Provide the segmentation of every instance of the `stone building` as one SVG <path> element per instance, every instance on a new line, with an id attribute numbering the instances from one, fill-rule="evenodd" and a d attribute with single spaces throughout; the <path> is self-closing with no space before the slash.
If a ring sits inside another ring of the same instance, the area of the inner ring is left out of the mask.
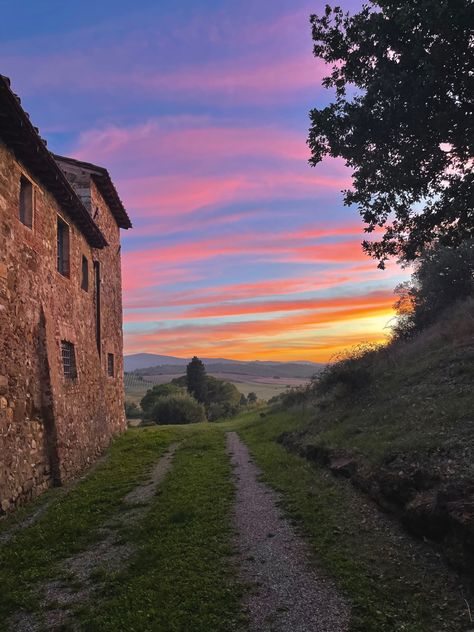
<path id="1" fill-rule="evenodd" d="M 0 494 L 1 512 L 7 511 L 53 484 L 60 484 L 74 477 L 96 459 L 114 435 L 125 429 L 123 383 L 120 228 L 131 228 L 131 223 L 106 169 L 52 154 L 30 121 L 8 79 L 0 75 Z"/>

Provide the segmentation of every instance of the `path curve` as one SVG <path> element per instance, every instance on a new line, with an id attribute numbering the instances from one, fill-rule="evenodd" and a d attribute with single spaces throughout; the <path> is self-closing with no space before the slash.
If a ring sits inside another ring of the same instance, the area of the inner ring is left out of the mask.
<path id="1" fill-rule="evenodd" d="M 235 432 L 227 432 L 227 444 L 234 468 L 237 492 L 234 516 L 234 525 L 236 529 L 242 579 L 256 584 L 256 589 L 246 600 L 252 631 L 259 632 L 348 632 L 350 610 L 332 582 L 321 574 L 314 571 L 308 566 L 309 549 L 305 542 L 299 537 L 277 507 L 280 498 L 272 489 L 259 480 L 260 472 L 252 460 L 248 449 Z"/>

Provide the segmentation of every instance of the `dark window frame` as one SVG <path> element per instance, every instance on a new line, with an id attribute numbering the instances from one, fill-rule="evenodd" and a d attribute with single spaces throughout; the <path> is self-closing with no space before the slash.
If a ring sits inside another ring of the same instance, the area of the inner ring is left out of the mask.
<path id="1" fill-rule="evenodd" d="M 71 380 L 77 379 L 77 367 L 75 349 L 75 345 L 71 342 L 67 340 L 61 340 L 61 353 L 63 369 L 63 374 L 66 379 Z"/>
<path id="2" fill-rule="evenodd" d="M 70 228 L 68 223 L 66 222 L 58 214 L 57 219 L 57 269 L 60 274 L 66 278 L 70 278 Z"/>
<path id="3" fill-rule="evenodd" d="M 115 377 L 115 357 L 114 353 L 108 353 L 107 356 L 107 375 L 112 378 Z"/>
<path id="4" fill-rule="evenodd" d="M 21 174 L 20 179 L 19 202 L 18 217 L 22 224 L 32 230 L 33 228 L 35 205 L 35 190 L 33 182 L 23 174 Z"/>
<path id="5" fill-rule="evenodd" d="M 101 358 L 101 270 L 99 261 L 95 260 L 93 263 L 94 275 L 95 306 L 95 325 L 96 343 L 99 356 Z"/>
<path id="6" fill-rule="evenodd" d="M 88 293 L 89 290 L 89 262 L 86 256 L 82 254 L 81 275 L 81 289 Z"/>

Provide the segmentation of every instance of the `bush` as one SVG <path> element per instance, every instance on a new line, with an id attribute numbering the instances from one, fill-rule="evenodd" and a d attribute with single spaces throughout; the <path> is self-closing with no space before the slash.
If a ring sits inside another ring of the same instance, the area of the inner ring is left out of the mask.
<path id="1" fill-rule="evenodd" d="M 394 339 L 407 339 L 422 331 L 436 322 L 443 312 L 455 304 L 468 298 L 474 296 L 474 240 L 466 240 L 457 248 L 448 247 L 436 244 L 425 250 L 418 261 L 410 282 L 406 282 L 395 288 L 398 299 L 395 305 L 397 313 L 397 320 L 392 329 Z"/>
<path id="2" fill-rule="evenodd" d="M 204 406 L 189 395 L 184 393 L 166 395 L 159 398 L 153 408 L 150 415 L 151 419 L 156 423 L 160 425 L 181 424 L 186 424 L 197 423 L 206 421 L 206 418 Z"/>
<path id="3" fill-rule="evenodd" d="M 156 385 L 147 391 L 140 404 L 145 416 L 149 416 L 157 402 L 160 398 L 169 395 L 175 395 L 183 392 L 183 389 L 172 383 L 165 384 Z"/>
<path id="4" fill-rule="evenodd" d="M 289 408 L 303 404 L 309 399 L 310 393 L 308 387 L 292 387 L 279 395 L 281 406 L 284 408 Z"/>
<path id="5" fill-rule="evenodd" d="M 133 419 L 140 418 L 141 414 L 141 410 L 140 409 L 137 405 L 136 403 L 126 400 L 125 403 L 125 415 L 127 419 Z"/>
<path id="6" fill-rule="evenodd" d="M 325 369 L 316 377 L 312 385 L 313 389 L 317 395 L 324 395 L 338 387 L 347 393 L 353 394 L 364 389 L 372 382 L 373 374 L 373 367 L 374 359 L 381 349 L 380 345 L 368 344 L 361 344 L 346 352 L 342 355 L 337 357 L 335 362 L 327 365 Z"/>

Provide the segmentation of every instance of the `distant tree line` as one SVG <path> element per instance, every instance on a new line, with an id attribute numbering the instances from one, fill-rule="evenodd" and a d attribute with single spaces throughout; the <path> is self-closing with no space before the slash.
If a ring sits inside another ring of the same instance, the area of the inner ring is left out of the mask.
<path id="1" fill-rule="evenodd" d="M 244 408 L 257 402 L 257 397 L 255 393 L 249 393 L 247 397 L 239 392 L 235 385 L 208 375 L 202 361 L 195 355 L 186 368 L 186 374 L 166 384 L 156 385 L 147 391 L 140 404 L 145 419 L 160 424 L 183 424 L 217 420 L 234 416 Z"/>

